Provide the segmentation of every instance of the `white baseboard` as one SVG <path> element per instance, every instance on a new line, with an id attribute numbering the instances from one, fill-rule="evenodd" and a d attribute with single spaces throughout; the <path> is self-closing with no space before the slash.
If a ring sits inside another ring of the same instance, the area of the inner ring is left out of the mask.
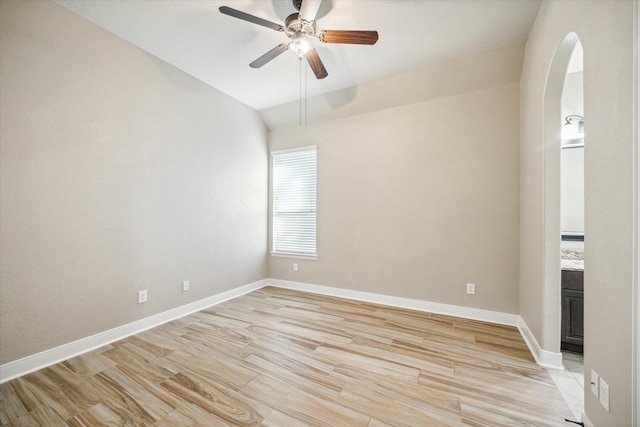
<path id="1" fill-rule="evenodd" d="M 311 284 L 307 283 L 275 279 L 268 279 L 267 282 L 271 286 L 314 293 L 379 304 L 384 305 L 453 316 L 475 320 L 479 320 L 494 323 L 515 326 L 519 326 L 520 315 L 446 304 L 413 299 L 339 288 Z"/>
<path id="2" fill-rule="evenodd" d="M 0 366 L 0 384 L 43 368 L 79 355 L 124 338 L 165 323 L 245 294 L 265 286 L 267 281 L 261 280 L 245 285 L 160 313 L 112 329 L 23 358 Z"/>
<path id="3" fill-rule="evenodd" d="M 560 370 L 564 370 L 561 353 L 547 351 L 542 349 L 531 331 L 524 320 L 519 316 L 518 328 L 525 341 L 536 361 L 540 365 L 546 368 Z"/>

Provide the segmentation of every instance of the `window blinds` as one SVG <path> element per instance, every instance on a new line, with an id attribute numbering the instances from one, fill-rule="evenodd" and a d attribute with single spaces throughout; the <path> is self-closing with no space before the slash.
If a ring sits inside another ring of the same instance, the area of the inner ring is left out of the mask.
<path id="1" fill-rule="evenodd" d="M 272 253 L 316 257 L 316 195 L 317 155 L 316 146 L 301 149 L 272 152 L 273 202 L 272 229 Z"/>

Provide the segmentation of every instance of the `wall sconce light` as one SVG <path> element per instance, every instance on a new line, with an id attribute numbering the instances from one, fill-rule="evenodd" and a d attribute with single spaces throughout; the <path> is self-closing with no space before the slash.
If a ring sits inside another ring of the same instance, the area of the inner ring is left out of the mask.
<path id="1" fill-rule="evenodd" d="M 569 115 L 565 118 L 565 122 L 562 128 L 562 146 L 584 146 L 584 117 L 579 115 Z"/>

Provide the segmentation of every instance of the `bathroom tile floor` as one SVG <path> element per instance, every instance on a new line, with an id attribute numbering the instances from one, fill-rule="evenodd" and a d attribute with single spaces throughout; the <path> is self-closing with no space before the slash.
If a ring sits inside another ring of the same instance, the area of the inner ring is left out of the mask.
<path id="1" fill-rule="evenodd" d="M 584 410 L 584 368 L 583 355 L 567 352 L 563 352 L 563 359 L 564 371 L 554 370 L 549 370 L 550 375 L 574 416 L 576 421 L 581 421 Z"/>

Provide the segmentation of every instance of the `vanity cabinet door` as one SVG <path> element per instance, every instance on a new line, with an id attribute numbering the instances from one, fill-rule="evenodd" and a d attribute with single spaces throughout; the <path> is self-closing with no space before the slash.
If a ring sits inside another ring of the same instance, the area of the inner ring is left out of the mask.
<path id="1" fill-rule="evenodd" d="M 571 351 L 582 352 L 584 333 L 583 335 L 584 319 L 584 292 L 570 289 L 562 289 L 562 316 L 561 335 L 562 333 L 561 346 L 562 349 Z"/>

